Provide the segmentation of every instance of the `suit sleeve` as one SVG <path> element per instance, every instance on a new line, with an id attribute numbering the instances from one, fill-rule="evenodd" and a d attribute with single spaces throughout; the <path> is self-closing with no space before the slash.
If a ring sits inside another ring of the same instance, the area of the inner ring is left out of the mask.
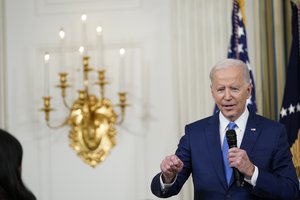
<path id="1" fill-rule="evenodd" d="M 279 135 L 277 137 L 272 154 L 272 157 L 270 165 L 270 169 L 267 169 L 258 167 L 259 173 L 257 180 L 256 185 L 253 189 L 254 194 L 263 198 L 280 199 L 284 199 L 291 200 L 299 198 L 299 182 L 297 178 L 292 160 L 292 156 L 291 154 L 289 145 L 287 141 L 287 134 L 283 126 L 280 125 L 279 131 Z"/>
<path id="2" fill-rule="evenodd" d="M 188 126 L 185 127 L 185 132 L 186 134 L 181 138 L 177 149 L 175 154 L 176 154 L 183 163 L 184 164 L 183 169 L 179 174 L 178 172 L 177 178 L 173 185 L 169 188 L 168 189 L 163 191 L 161 190 L 160 181 L 160 174 L 162 173 L 159 173 L 152 179 L 151 188 L 152 193 L 158 197 L 163 198 L 171 197 L 172 196 L 177 195 L 180 191 L 184 183 L 185 183 L 189 176 L 191 172 L 191 160 L 188 129 Z"/>

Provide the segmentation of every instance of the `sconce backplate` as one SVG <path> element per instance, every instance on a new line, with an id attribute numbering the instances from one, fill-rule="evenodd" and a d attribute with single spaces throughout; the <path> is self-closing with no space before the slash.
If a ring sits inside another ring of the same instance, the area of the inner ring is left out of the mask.
<path id="1" fill-rule="evenodd" d="M 114 147 L 116 143 L 115 141 L 116 131 L 114 127 L 117 117 L 113 109 L 113 107 L 109 99 L 103 98 L 99 101 L 96 96 L 92 95 L 85 99 L 80 99 L 74 102 L 71 109 L 68 121 L 68 123 L 71 127 L 70 134 L 69 132 L 70 145 L 77 153 L 78 156 L 85 162 L 91 166 L 94 167 L 101 162 L 107 157 L 110 150 Z"/>

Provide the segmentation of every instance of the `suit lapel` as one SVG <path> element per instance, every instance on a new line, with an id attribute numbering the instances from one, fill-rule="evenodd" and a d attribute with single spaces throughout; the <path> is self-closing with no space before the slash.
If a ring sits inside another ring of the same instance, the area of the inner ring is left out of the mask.
<path id="1" fill-rule="evenodd" d="M 205 131 L 206 139 L 207 139 L 208 149 L 210 153 L 210 157 L 213 163 L 213 165 L 220 180 L 225 189 L 227 189 L 228 188 L 226 180 L 225 175 L 222 156 L 220 139 L 219 128 L 219 122 L 218 113 L 214 115 L 213 115 L 211 119 L 209 120 L 208 125 Z"/>
<path id="2" fill-rule="evenodd" d="M 257 140 L 260 133 L 260 129 L 258 120 L 256 120 L 256 114 L 252 112 L 250 112 L 243 138 L 240 148 L 245 150 L 249 156 L 250 152 L 251 153 L 253 147 Z"/>

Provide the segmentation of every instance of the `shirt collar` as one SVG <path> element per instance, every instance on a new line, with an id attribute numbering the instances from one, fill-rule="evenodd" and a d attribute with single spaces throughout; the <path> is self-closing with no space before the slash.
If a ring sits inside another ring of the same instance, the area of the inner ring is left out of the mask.
<path id="1" fill-rule="evenodd" d="M 246 107 L 243 113 L 238 119 L 234 121 L 238 127 L 240 129 L 244 131 L 246 127 L 247 121 L 249 115 L 249 111 L 248 111 L 247 107 Z M 230 121 L 226 118 L 225 117 L 220 110 L 219 114 L 220 128 L 221 131 L 225 131 L 226 130 L 228 125 Z"/>

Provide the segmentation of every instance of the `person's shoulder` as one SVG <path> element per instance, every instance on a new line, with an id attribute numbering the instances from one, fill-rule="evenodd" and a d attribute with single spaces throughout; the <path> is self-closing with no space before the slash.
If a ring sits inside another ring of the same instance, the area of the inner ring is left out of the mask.
<path id="1" fill-rule="evenodd" d="M 214 114 L 213 116 L 206 117 L 192 122 L 186 125 L 186 127 L 193 127 L 202 126 L 206 125 L 205 126 L 209 123 L 213 121 L 215 118 Z"/>
<path id="2" fill-rule="evenodd" d="M 256 122 L 264 126 L 265 127 L 279 128 L 283 128 L 285 126 L 279 122 L 268 118 L 263 116 L 256 113 L 253 113 L 253 117 L 254 117 Z"/>

